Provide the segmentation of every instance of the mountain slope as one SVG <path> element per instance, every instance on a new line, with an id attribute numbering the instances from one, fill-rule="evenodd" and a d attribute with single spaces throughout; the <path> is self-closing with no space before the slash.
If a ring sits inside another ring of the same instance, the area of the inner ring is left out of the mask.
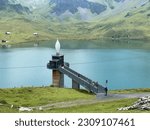
<path id="1" fill-rule="evenodd" d="M 53 5 L 52 12 L 50 13 L 57 13 L 55 14 L 60 15 L 66 12 L 67 11 L 71 12 L 72 14 L 76 14 L 74 13 L 78 12 L 78 8 L 80 8 L 78 7 L 88 9 L 93 13 L 100 14 L 102 12 L 106 10 L 106 6 L 98 3 L 90 2 L 86 0 L 68 0 L 70 1 L 61 0 L 57 1 L 59 0 L 51 0 L 50 3 L 51 4 Z"/>
<path id="2" fill-rule="evenodd" d="M 39 34 L 38 40 L 43 40 L 54 39 L 58 37 L 64 39 L 96 39 L 100 38 L 121 39 L 150 39 L 150 27 L 149 29 L 150 21 L 150 0 L 133 0 L 135 1 L 127 0 L 25 0 L 0 0 L 0 16 L 1 14 L 0 24 L 4 26 L 0 26 L 1 33 L 0 31 L 0 39 L 5 38 L 4 32 L 9 31 L 13 32 L 11 37 L 8 39 L 14 43 L 18 42 L 31 41 L 35 40 L 34 32 L 38 32 Z"/>
<path id="3" fill-rule="evenodd" d="M 9 0 L 10 3 L 15 4 L 22 4 L 20 5 L 28 7 L 31 11 L 38 8 L 43 7 L 49 4 L 49 0 Z"/>
<path id="4" fill-rule="evenodd" d="M 100 24 L 97 24 L 95 25 L 97 26 L 99 25 L 99 28 L 96 29 L 100 32 L 104 31 L 103 32 L 103 35 L 107 37 L 119 38 L 132 39 L 146 39 L 150 37 L 149 31 L 150 31 L 149 27 L 150 23 L 150 16 L 149 18 L 150 10 L 150 2 L 149 0 L 141 1 L 143 0 L 130 1 L 126 0 L 125 2 L 124 0 L 124 5 L 122 5 L 119 7 L 118 7 L 110 13 L 106 14 L 101 22 L 101 26 L 105 26 L 105 30 L 104 28 L 100 28 Z M 99 21 L 99 19 L 96 20 Z"/>
<path id="5" fill-rule="evenodd" d="M 30 12 L 29 8 L 25 7 L 20 4 L 13 4 L 8 0 L 0 0 L 0 10 L 3 11 L 1 10 L 10 11 L 14 11 L 18 13 L 25 13 L 23 12 L 29 13 Z"/>

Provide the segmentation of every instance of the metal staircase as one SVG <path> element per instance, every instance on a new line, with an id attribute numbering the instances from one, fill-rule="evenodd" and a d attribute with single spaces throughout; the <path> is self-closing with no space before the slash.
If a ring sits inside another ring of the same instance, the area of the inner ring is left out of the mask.
<path id="1" fill-rule="evenodd" d="M 77 82 L 79 84 L 85 88 L 89 91 L 96 94 L 97 93 L 103 93 L 105 92 L 105 88 L 101 85 L 99 83 L 95 82 L 79 73 L 64 65 L 65 66 L 59 66 L 58 69 L 60 72 L 66 75 Z"/>

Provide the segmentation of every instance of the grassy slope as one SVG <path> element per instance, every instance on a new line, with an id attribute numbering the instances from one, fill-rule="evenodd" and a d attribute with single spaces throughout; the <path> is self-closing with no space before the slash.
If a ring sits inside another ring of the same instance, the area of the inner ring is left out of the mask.
<path id="1" fill-rule="evenodd" d="M 24 106 L 36 106 L 48 104 L 58 102 L 67 101 L 71 101 L 81 99 L 95 99 L 95 95 L 92 95 L 84 91 L 79 91 L 71 89 L 58 88 L 46 87 L 39 87 L 35 88 L 20 88 L 4 89 L 0 89 L 0 104 L 4 104 L 5 105 L 0 105 L 0 112 L 18 112 L 18 110 L 16 108 L 12 109 L 10 107 L 12 103 L 15 107 Z M 97 103 L 92 105 L 85 105 L 73 107 L 48 110 L 42 111 L 45 112 L 118 112 L 117 109 L 119 107 L 127 106 L 133 103 L 136 99 L 122 99 L 122 100 Z M 114 92 L 117 93 L 128 93 L 133 92 L 131 93 L 140 92 L 150 92 L 150 89 L 141 89 L 137 90 L 119 90 Z M 135 111 L 128 111 L 131 112 L 140 112 L 142 111 L 137 110 L 133 110 Z M 38 111 L 33 111 L 36 112 L 40 112 Z M 143 112 L 147 112 L 145 111 L 144 111 Z"/>
<path id="2" fill-rule="evenodd" d="M 38 88 L 32 87 L 34 88 L 24 88 L 6 89 L 0 89 L 0 100 L 4 100 L 9 104 L 19 105 L 26 106 L 33 106 L 46 104 L 50 102 L 52 103 L 57 102 L 71 100 L 75 100 L 83 98 L 83 99 L 86 98 L 86 99 L 91 98 L 94 96 L 87 93 L 82 92 L 71 89 L 51 88 L 53 87 L 36 87 Z"/>
<path id="3" fill-rule="evenodd" d="M 6 19 L 0 20 L 0 24 L 4 26 L 0 26 L 0 39 L 5 39 L 9 41 L 10 41 L 11 44 L 13 44 L 21 42 L 35 41 L 36 39 L 36 38 L 33 34 L 34 32 L 38 32 L 39 34 L 38 40 L 45 40 L 52 39 L 53 37 L 53 35 L 48 34 L 46 29 L 45 29 L 44 25 L 37 22 L 33 22 L 28 20 L 24 18 L 18 17 L 20 18 L 10 19 Z M 10 35 L 5 35 L 4 33 L 6 32 L 9 31 L 13 33 Z"/>
<path id="4" fill-rule="evenodd" d="M 138 99 L 121 99 L 123 100 L 111 101 L 103 102 L 90 105 L 79 106 L 67 108 L 66 110 L 66 108 L 54 109 L 45 111 L 45 112 L 58 113 L 92 113 L 90 112 L 95 113 L 114 113 L 123 112 L 121 113 L 126 112 L 149 112 L 147 111 L 134 110 L 130 111 L 118 111 L 117 108 L 129 106 L 133 104 L 133 102 L 134 102 Z"/>
<path id="5" fill-rule="evenodd" d="M 28 16 L 18 15 L 13 13 L 7 12 L 0 12 L 1 17 L 0 20 L 0 32 L 0 39 L 6 39 L 10 41 L 10 44 L 13 44 L 21 42 L 35 41 L 37 39 L 33 35 L 34 32 L 38 32 L 39 34 L 38 40 L 43 40 L 56 39 L 57 37 L 61 39 L 92 39 L 107 38 L 111 38 L 112 36 L 123 39 L 150 39 L 150 27 L 149 29 L 150 21 L 150 15 L 148 18 L 147 14 L 150 14 L 149 4 L 146 5 L 138 8 L 131 11 L 131 16 L 127 17 L 124 16 L 129 12 L 125 11 L 121 12 L 118 14 L 103 18 L 100 17 L 96 20 L 91 21 L 93 22 L 86 21 L 88 22 L 77 22 L 73 19 L 69 19 L 69 21 L 65 22 L 60 21 L 56 20 L 52 20 L 43 18 L 44 19 L 40 18 L 37 20 L 33 20 L 35 21 L 28 20 L 28 18 L 33 16 Z M 11 36 L 7 36 L 3 33 L 7 31 L 9 31 L 13 32 Z M 6 13 L 7 15 L 4 14 Z"/>
<path id="6" fill-rule="evenodd" d="M 94 98 L 94 95 L 91 95 L 87 93 L 78 91 L 71 89 L 51 88 L 53 87 L 38 87 L 36 88 L 23 88 L 5 89 L 0 89 L 0 103 L 5 104 L 4 106 L 0 106 L 0 112 L 7 112 L 12 111 L 10 108 L 11 104 L 12 104 L 17 107 L 22 106 L 36 106 L 41 105 L 58 102 L 64 101 L 68 101 L 80 99 L 89 99 Z M 6 107 L 6 111 L 5 109 Z M 15 113 L 15 110 L 14 111 Z"/>
<path id="7" fill-rule="evenodd" d="M 106 37 L 112 37 L 110 36 L 118 37 L 118 36 L 122 38 L 129 39 L 141 39 L 150 38 L 150 33 L 149 35 L 150 29 L 149 27 L 150 23 L 150 17 L 146 16 L 149 14 L 150 14 L 150 8 L 148 3 L 147 5 L 140 7 L 136 9 L 134 9 L 130 12 L 131 11 L 126 11 L 118 13 L 117 15 L 111 16 L 108 17 L 103 20 L 96 23 L 95 22 L 95 26 L 99 27 L 97 29 L 97 34 L 99 31 L 103 33 L 101 35 L 105 36 Z M 130 16 L 126 17 L 124 17 L 128 14 L 126 13 L 130 13 Z M 128 35 L 129 37 L 126 36 Z"/>
<path id="8" fill-rule="evenodd" d="M 133 110 L 125 111 L 118 111 L 117 108 L 126 107 L 131 105 L 136 101 L 138 100 L 136 99 L 120 99 L 122 100 L 111 101 L 107 101 L 99 103 L 97 103 L 90 105 L 85 105 L 73 107 L 67 108 L 68 109 L 64 108 L 54 109 L 45 111 L 45 112 L 58 113 L 67 113 L 65 112 L 70 113 L 92 113 L 90 112 L 97 113 L 120 113 L 118 112 L 124 113 L 128 112 L 129 113 L 139 113 L 143 112 L 144 113 L 148 112 L 149 113 L 150 111 Z M 137 93 L 146 92 L 150 92 L 150 88 L 145 88 L 143 89 L 134 89 L 118 90 L 114 90 L 109 92 L 112 93 L 120 93 L 118 94 L 124 93 L 122 94 L 129 93 Z"/>

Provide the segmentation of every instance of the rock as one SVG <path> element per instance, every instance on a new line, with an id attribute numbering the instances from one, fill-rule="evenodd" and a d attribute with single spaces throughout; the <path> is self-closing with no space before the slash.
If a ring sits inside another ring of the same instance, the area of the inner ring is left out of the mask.
<path id="1" fill-rule="evenodd" d="M 147 97 L 141 97 L 141 101 L 144 101 L 148 99 Z"/>
<path id="2" fill-rule="evenodd" d="M 33 109 L 28 107 L 20 107 L 19 110 L 19 112 L 23 112 L 26 111 L 30 112 L 34 110 Z"/>
<path id="3" fill-rule="evenodd" d="M 41 107 L 39 107 L 39 110 L 42 111 L 44 109 Z"/>
<path id="4" fill-rule="evenodd" d="M 122 109 L 123 111 L 136 109 L 143 110 L 150 110 L 150 96 L 144 96 L 146 97 L 142 97 L 137 100 L 139 101 L 137 101 L 131 106 L 118 108 L 117 110 L 121 111 Z"/>
<path id="5" fill-rule="evenodd" d="M 15 107 L 14 106 L 13 103 L 10 107 L 11 108 Z"/>
<path id="6" fill-rule="evenodd" d="M 119 108 L 116 109 L 120 111 L 121 111 L 123 107 Z"/>

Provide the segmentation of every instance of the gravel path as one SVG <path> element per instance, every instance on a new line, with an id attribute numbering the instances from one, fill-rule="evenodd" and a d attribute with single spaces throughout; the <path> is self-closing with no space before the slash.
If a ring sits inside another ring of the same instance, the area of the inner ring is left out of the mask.
<path id="1" fill-rule="evenodd" d="M 106 96 L 103 95 L 105 94 L 99 93 L 97 94 L 96 97 L 98 100 L 114 100 L 126 98 L 140 98 L 141 97 L 150 95 L 149 91 L 148 93 L 146 92 L 144 93 L 140 93 L 126 94 L 109 94 Z"/>
<path id="2" fill-rule="evenodd" d="M 64 108 L 76 106 L 80 105 L 93 104 L 101 102 L 109 101 L 113 100 L 117 100 L 127 98 L 137 98 L 150 95 L 150 93 L 143 93 L 127 94 L 108 94 L 107 96 L 103 95 L 105 94 L 99 93 L 96 95 L 96 99 L 87 99 L 79 100 L 69 101 L 54 103 L 41 106 L 33 107 L 32 107 L 33 109 L 42 110 L 48 110 L 56 108 Z"/>

